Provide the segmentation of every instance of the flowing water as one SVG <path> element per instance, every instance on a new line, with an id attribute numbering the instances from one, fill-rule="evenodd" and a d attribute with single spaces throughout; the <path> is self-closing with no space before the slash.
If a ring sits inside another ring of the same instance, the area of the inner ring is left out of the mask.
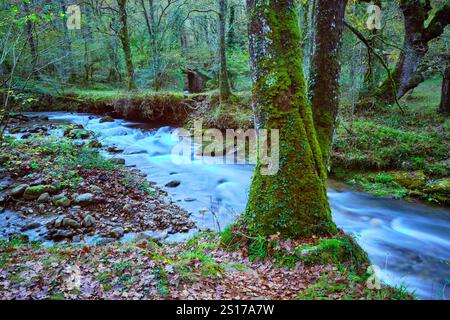
<path id="1" fill-rule="evenodd" d="M 393 285 L 404 285 L 422 298 L 443 299 L 450 297 L 450 210 L 442 208 L 435 208 L 416 203 L 410 203 L 398 200 L 379 198 L 351 190 L 339 183 L 330 183 L 329 196 L 335 222 L 348 233 L 352 233 L 368 254 L 373 264 L 379 267 L 381 280 Z M 174 164 L 171 153 L 175 145 L 180 142 L 177 129 L 170 127 L 158 127 L 122 120 L 106 123 L 100 123 L 98 118 L 83 114 L 57 113 L 44 113 L 52 120 L 63 120 L 83 125 L 97 134 L 104 145 L 114 145 L 125 152 L 115 156 L 126 159 L 126 166 L 135 166 L 147 174 L 149 179 L 168 191 L 173 200 L 191 213 L 199 229 L 222 229 L 236 218 L 245 207 L 248 192 L 254 168 L 250 165 L 233 165 L 207 164 L 194 154 L 192 163 L 186 164 Z M 165 187 L 166 184 L 175 180 L 182 183 L 176 188 Z M 170 239 L 177 240 L 187 236 L 178 234 Z"/>

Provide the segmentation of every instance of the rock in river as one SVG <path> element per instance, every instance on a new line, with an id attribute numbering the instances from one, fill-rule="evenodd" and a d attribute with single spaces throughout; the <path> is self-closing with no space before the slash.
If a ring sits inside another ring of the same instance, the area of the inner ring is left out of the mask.
<path id="1" fill-rule="evenodd" d="M 165 186 L 170 188 L 174 188 L 178 187 L 181 183 L 181 182 L 177 180 L 173 180 L 175 181 L 172 181 L 166 184 Z"/>
<path id="2" fill-rule="evenodd" d="M 18 185 L 9 191 L 9 194 L 13 197 L 17 198 L 22 196 L 25 191 L 29 186 L 30 185 L 24 184 L 20 184 Z"/>
<path id="3" fill-rule="evenodd" d="M 76 229 L 80 228 L 81 226 L 76 220 L 68 218 L 64 218 L 61 223 L 63 227 L 68 227 Z"/>
<path id="4" fill-rule="evenodd" d="M 124 233 L 125 233 L 123 228 L 121 227 L 119 227 L 114 229 L 110 232 L 109 236 L 116 239 L 121 239 L 119 238 L 123 237 Z"/>
<path id="5" fill-rule="evenodd" d="M 121 158 L 113 158 L 109 160 L 114 164 L 120 165 L 124 165 L 125 163 L 125 159 Z"/>

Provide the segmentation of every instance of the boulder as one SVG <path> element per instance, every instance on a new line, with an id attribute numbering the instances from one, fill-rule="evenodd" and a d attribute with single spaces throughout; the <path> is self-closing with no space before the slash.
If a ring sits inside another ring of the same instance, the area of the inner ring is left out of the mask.
<path id="1" fill-rule="evenodd" d="M 108 244 L 116 241 L 116 239 L 115 238 L 111 238 L 105 237 L 107 238 L 102 238 L 97 241 L 96 244 L 97 245 L 99 246 Z"/>
<path id="2" fill-rule="evenodd" d="M 92 203 L 94 196 L 92 193 L 86 193 L 84 194 L 83 194 L 76 196 L 74 201 L 76 204 L 83 205 L 87 205 L 91 203 Z"/>
<path id="3" fill-rule="evenodd" d="M 32 222 L 30 223 L 29 223 L 22 227 L 21 229 L 22 233 L 24 231 L 26 231 L 34 229 L 38 228 L 42 225 L 38 222 Z"/>
<path id="4" fill-rule="evenodd" d="M 61 223 L 62 227 L 68 228 L 68 227 L 72 228 L 77 229 L 81 227 L 80 222 L 79 224 L 76 220 L 68 218 L 63 218 Z"/>
<path id="5" fill-rule="evenodd" d="M 73 234 L 72 231 L 68 230 L 56 230 L 50 234 L 50 239 L 57 241 L 59 241 L 72 238 Z"/>
<path id="6" fill-rule="evenodd" d="M 24 184 L 20 184 L 18 185 L 9 191 L 9 194 L 13 197 L 18 198 L 22 196 L 25 191 L 29 186 L 30 185 Z"/>
<path id="7" fill-rule="evenodd" d="M 37 200 L 40 203 L 48 203 L 50 200 L 50 194 L 46 192 L 46 193 L 41 194 Z"/>
<path id="8" fill-rule="evenodd" d="M 60 194 L 53 197 L 52 196 L 52 201 L 54 205 L 64 207 L 69 207 L 71 203 L 71 202 L 64 194 Z"/>
<path id="9" fill-rule="evenodd" d="M 175 181 L 172 181 L 166 184 L 165 186 L 170 188 L 174 188 L 178 187 L 181 183 L 181 182 L 177 180 L 173 180 Z"/>
<path id="10" fill-rule="evenodd" d="M 109 236 L 115 239 L 119 239 L 122 238 L 125 232 L 123 228 L 121 227 L 120 227 L 113 229 L 109 234 Z"/>
<path id="11" fill-rule="evenodd" d="M 110 122 L 114 122 L 114 119 L 110 116 L 106 116 L 102 117 L 99 121 L 101 123 Z"/>
<path id="12" fill-rule="evenodd" d="M 96 222 L 95 218 L 90 215 L 86 215 L 84 219 L 83 220 L 82 224 L 83 226 L 89 228 L 87 227 L 92 227 Z"/>
<path id="13" fill-rule="evenodd" d="M 26 200 L 34 200 L 38 199 L 41 195 L 49 191 L 50 190 L 50 186 L 46 185 L 36 185 L 38 186 L 33 186 L 29 187 L 24 191 L 23 198 Z"/>
<path id="14" fill-rule="evenodd" d="M 393 179 L 398 183 L 404 187 L 408 189 L 413 190 L 419 189 L 425 186 L 427 178 L 426 178 L 425 174 L 421 171 L 416 171 L 412 172 L 394 172 L 392 175 Z"/>

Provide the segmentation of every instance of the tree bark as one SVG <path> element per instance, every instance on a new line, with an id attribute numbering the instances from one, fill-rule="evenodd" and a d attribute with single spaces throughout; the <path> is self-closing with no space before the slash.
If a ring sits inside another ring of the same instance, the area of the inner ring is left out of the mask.
<path id="1" fill-rule="evenodd" d="M 400 0 L 400 6 L 404 19 L 404 41 L 403 48 L 395 69 L 392 74 L 392 79 L 386 79 L 377 95 L 381 97 L 386 101 L 391 103 L 395 101 L 395 98 L 399 99 L 405 95 L 408 91 L 413 89 L 424 81 L 420 67 L 424 57 L 429 48 L 428 43 L 442 34 L 445 28 L 450 22 L 450 3 L 445 3 L 437 11 L 427 26 L 426 23 L 433 8 L 432 7 L 429 0 L 424 1 L 420 0 Z"/>
<path id="2" fill-rule="evenodd" d="M 250 64 L 253 76 L 252 106 L 255 114 L 255 124 L 258 129 L 279 129 L 279 172 L 275 175 L 264 175 L 263 168 L 259 158 L 251 186 L 247 208 L 244 216 L 250 234 L 266 236 L 279 233 L 283 237 L 296 237 L 331 234 L 336 233 L 336 227 L 332 220 L 325 185 L 326 174 L 322 159 L 322 155 L 316 135 L 311 109 L 306 92 L 306 84 L 302 68 L 302 52 L 300 44 L 301 36 L 298 21 L 296 0 L 246 0 L 250 18 L 249 33 Z"/>
<path id="3" fill-rule="evenodd" d="M 316 0 L 314 19 L 315 22 L 314 43 L 315 48 L 310 67 L 309 86 L 309 93 L 313 111 L 314 123 L 317 133 L 318 140 L 321 148 L 324 164 L 328 163 L 332 139 L 339 107 L 340 88 L 339 84 L 340 80 L 340 70 L 341 68 L 340 59 L 342 44 L 342 35 L 344 27 L 344 17 L 347 0 Z"/>
<path id="4" fill-rule="evenodd" d="M 33 32 L 33 23 L 29 18 L 26 22 L 26 28 L 28 44 L 29 44 L 31 57 L 32 75 L 33 79 L 38 77 L 37 65 L 38 61 L 38 51 Z M 24 10 L 27 15 L 31 14 L 30 7 L 29 9 L 29 5 L 27 2 L 23 2 L 24 8 Z"/>
<path id="5" fill-rule="evenodd" d="M 233 5 L 230 7 L 229 24 L 229 29 L 227 35 L 227 47 L 234 50 L 237 45 L 235 30 L 234 26 L 235 22 L 236 11 L 236 7 L 237 6 Z"/>
<path id="6" fill-rule="evenodd" d="M 440 113 L 445 116 L 448 117 L 450 116 L 450 66 L 448 66 L 445 70 L 443 78 L 442 88 L 441 99 L 439 110 Z"/>
<path id="7" fill-rule="evenodd" d="M 226 32 L 225 30 L 226 18 L 227 4 L 226 0 L 219 0 L 219 50 L 220 62 L 219 81 L 219 85 L 220 97 L 221 101 L 227 101 L 231 94 L 231 91 L 229 83 L 227 66 L 226 55 L 226 41 L 225 36 Z"/>
<path id="8" fill-rule="evenodd" d="M 127 85 L 129 91 L 136 88 L 134 77 L 134 68 L 132 58 L 132 54 L 131 50 L 128 30 L 127 13 L 126 8 L 127 4 L 127 0 L 117 0 L 119 11 L 119 18 L 121 22 L 121 30 L 119 34 L 119 37 L 122 43 L 123 51 L 124 53 L 127 72 Z"/>

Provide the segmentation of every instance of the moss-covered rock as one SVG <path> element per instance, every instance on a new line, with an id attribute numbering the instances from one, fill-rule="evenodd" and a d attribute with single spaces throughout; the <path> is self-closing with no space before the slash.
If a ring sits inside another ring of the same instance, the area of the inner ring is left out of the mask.
<path id="1" fill-rule="evenodd" d="M 346 235 L 341 238 L 324 239 L 314 246 L 303 250 L 303 254 L 301 259 L 306 265 L 323 264 L 323 265 L 330 264 L 339 264 L 346 263 L 352 266 L 358 272 L 364 273 L 370 261 L 367 255 L 351 236 Z"/>
<path id="2" fill-rule="evenodd" d="M 51 186 L 47 185 L 40 185 L 36 186 L 33 186 L 29 187 L 24 191 L 23 198 L 26 200 L 33 200 L 37 199 L 43 194 L 51 190 Z"/>
<path id="3" fill-rule="evenodd" d="M 414 171 L 412 172 L 396 172 L 392 173 L 392 176 L 395 182 L 399 183 L 399 184 L 408 189 L 413 190 L 419 189 L 425 186 L 426 184 L 427 178 L 423 172 L 424 171 Z"/>

